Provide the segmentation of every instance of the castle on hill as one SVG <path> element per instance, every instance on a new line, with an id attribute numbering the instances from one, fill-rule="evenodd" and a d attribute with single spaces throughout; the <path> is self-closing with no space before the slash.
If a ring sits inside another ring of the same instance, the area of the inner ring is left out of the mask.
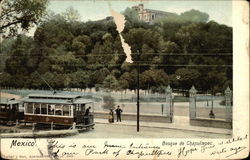
<path id="1" fill-rule="evenodd" d="M 143 21 L 151 24 L 154 23 L 155 20 L 163 17 L 168 17 L 177 15 L 177 14 L 169 12 L 162 11 L 150 9 L 145 9 L 143 4 L 139 4 L 138 6 L 132 6 L 132 10 L 133 9 L 138 13 L 139 17 L 139 19 Z"/>

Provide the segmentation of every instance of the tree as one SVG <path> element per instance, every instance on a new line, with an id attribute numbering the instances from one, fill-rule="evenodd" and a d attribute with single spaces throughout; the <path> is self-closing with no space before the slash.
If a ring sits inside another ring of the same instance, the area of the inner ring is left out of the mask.
<path id="1" fill-rule="evenodd" d="M 11 87 L 13 87 L 13 84 L 11 82 L 11 75 L 5 72 L 2 72 L 0 75 L 0 86 Z"/>
<path id="2" fill-rule="evenodd" d="M 3 72 L 5 68 L 5 65 L 6 61 L 10 55 L 9 53 L 11 53 L 12 45 L 14 44 L 15 40 L 12 38 L 7 39 L 3 40 L 1 44 L 0 55 L 1 59 L 0 57 L 0 72 Z"/>
<path id="3" fill-rule="evenodd" d="M 18 36 L 14 43 L 11 47 L 12 48 L 8 54 L 9 56 L 6 61 L 6 64 L 5 71 L 13 75 L 18 74 L 28 75 L 31 71 L 29 69 L 33 67 L 28 65 L 27 61 L 29 60 L 30 50 L 32 49 L 33 45 L 33 41 L 31 38 L 24 36 Z"/>
<path id="4" fill-rule="evenodd" d="M 116 78 L 112 75 L 108 75 L 103 81 L 103 85 L 101 85 L 105 88 L 112 90 L 118 90 L 119 88 L 119 84 Z"/>
<path id="5" fill-rule="evenodd" d="M 223 93 L 223 92 L 227 86 L 224 86 L 225 82 L 226 84 L 227 79 L 226 74 L 225 72 L 220 72 L 219 70 L 215 70 L 213 69 L 207 73 L 207 87 L 209 88 L 208 91 L 210 91 L 214 96 L 217 93 Z"/>
<path id="6" fill-rule="evenodd" d="M 34 40 L 41 45 L 45 45 L 47 47 L 52 48 L 56 48 L 62 46 L 62 48 L 67 49 L 71 47 L 71 43 L 73 39 L 74 38 L 72 33 L 71 32 L 71 23 L 67 22 L 61 15 L 56 15 L 47 20 L 42 22 L 37 28 L 34 34 Z"/>
<path id="7" fill-rule="evenodd" d="M 106 77 L 110 74 L 110 71 L 106 68 L 101 68 L 103 69 L 95 70 L 96 71 L 92 72 L 91 77 L 91 82 L 94 84 L 102 84 L 102 83 Z"/>
<path id="8" fill-rule="evenodd" d="M 72 74 L 76 77 L 71 77 L 71 81 L 75 82 L 74 81 L 76 82 L 71 84 L 73 85 L 72 86 L 85 89 L 89 86 L 90 86 L 90 74 L 86 71 L 82 70 L 77 71 Z"/>
<path id="9" fill-rule="evenodd" d="M 140 21 L 137 23 L 138 18 L 134 10 L 128 9 L 125 12 L 127 20 L 126 26 L 122 34 L 126 42 L 131 46 L 133 63 L 124 62 L 126 57 L 122 47 L 120 37 L 116 30 L 116 26 L 111 17 L 101 20 L 84 22 L 78 21 L 77 11 L 69 8 L 64 14 L 49 14 L 47 18 L 43 18 L 39 24 L 35 32 L 34 38 L 23 36 L 18 36 L 11 39 L 5 39 L 1 44 L 0 54 L 4 56 L 3 60 L 1 56 L 2 65 L 5 69 L 1 71 L 6 77 L 2 83 L 6 86 L 36 88 L 49 88 L 43 81 L 41 76 L 54 88 L 60 89 L 66 87 L 86 89 L 84 88 L 103 87 L 113 90 L 124 89 L 136 90 L 137 86 L 137 73 L 136 64 L 139 60 L 140 66 L 140 88 L 145 90 L 150 89 L 155 92 L 162 93 L 164 87 L 171 82 L 171 87 L 187 90 L 195 83 L 195 87 L 200 91 L 221 92 L 225 85 L 232 85 L 232 54 L 232 27 L 225 26 L 213 21 L 208 22 L 205 14 L 194 10 L 186 12 L 179 16 L 168 17 L 169 21 L 165 20 L 150 25 Z M 24 0 L 23 3 L 29 1 L 36 2 L 35 0 Z M 139 55 L 135 54 L 139 50 Z M 130 20 L 135 22 L 133 25 Z M 179 21 L 170 21 L 176 19 Z M 17 3 L 22 1 L 16 0 Z"/>
<path id="10" fill-rule="evenodd" d="M 155 20 L 155 23 L 162 26 L 167 25 L 173 25 L 177 26 L 181 24 L 181 25 L 187 23 L 206 23 L 209 19 L 209 15 L 207 13 L 199 11 L 200 10 L 191 9 L 193 10 L 186 11 L 180 14 L 181 15 L 173 14 L 171 16 L 163 17 L 159 18 Z M 173 26 L 172 28 L 170 27 L 171 29 L 169 30 L 174 30 Z"/>
<path id="11" fill-rule="evenodd" d="M 81 35 L 73 39 L 72 44 L 72 49 L 75 53 L 77 55 L 84 55 L 89 52 L 90 52 L 90 48 L 92 44 L 90 37 L 86 35 Z"/>
<path id="12" fill-rule="evenodd" d="M 128 82 L 128 88 L 125 88 L 126 86 L 123 88 L 127 89 L 132 89 L 130 90 L 135 89 L 136 89 L 137 83 L 136 84 L 137 80 L 136 82 L 137 79 L 136 74 L 137 76 L 137 72 L 134 68 L 131 72 L 125 72 L 121 75 L 119 80 L 120 82 L 123 81 L 127 81 L 124 83 Z"/>
<path id="13" fill-rule="evenodd" d="M 193 48 L 195 41 L 198 41 L 200 35 L 198 34 L 199 26 L 200 25 L 194 24 L 188 24 L 190 25 L 182 26 L 176 34 L 176 36 L 178 39 L 183 49 L 183 52 L 186 53 L 191 52 L 189 51 Z"/>
<path id="14" fill-rule="evenodd" d="M 73 8 L 74 7 L 69 7 L 69 9 L 68 7 L 64 13 L 62 13 L 62 15 L 66 21 L 71 22 L 80 21 L 81 17 L 78 11 Z"/>
<path id="15" fill-rule="evenodd" d="M 26 31 L 31 28 L 34 24 L 38 24 L 40 18 L 44 15 L 48 1 L 49 0 L 2 0 L 1 3 L 2 12 L 0 15 L 0 19 L 1 23 L 0 30 L 1 33 L 4 33 L 4 36 L 11 36 L 16 35 L 19 30 L 21 29 Z"/>
<path id="16" fill-rule="evenodd" d="M 123 90 L 125 90 L 125 94 L 126 94 L 126 90 L 129 88 L 129 84 L 128 80 L 124 79 L 119 79 L 118 83 L 119 83 L 120 88 Z"/>
<path id="17" fill-rule="evenodd" d="M 209 17 L 210 16 L 206 13 L 198 11 L 199 10 L 192 9 L 192 10 L 184 12 L 185 13 L 181 13 L 180 18 L 181 21 L 186 22 L 193 22 L 198 23 L 203 22 L 203 23 L 208 21 Z"/>
<path id="18" fill-rule="evenodd" d="M 149 69 L 151 70 L 146 70 L 146 71 L 142 73 L 141 78 L 141 88 L 146 89 L 144 90 L 148 90 L 153 86 L 159 87 L 162 86 L 166 86 L 169 82 L 169 80 L 167 74 L 163 71 L 165 70 L 159 69 Z"/>
<path id="19" fill-rule="evenodd" d="M 121 64 L 125 59 L 125 54 L 121 46 L 121 43 L 117 43 L 115 42 L 119 40 L 117 39 L 111 38 L 113 37 L 108 34 L 105 34 L 103 37 L 103 43 L 97 42 L 94 46 L 91 52 L 88 56 L 88 64 L 93 66 L 93 69 L 97 69 L 103 67 L 105 67 L 109 69 L 110 70 L 114 69 L 117 65 L 119 67 Z"/>
<path id="20" fill-rule="evenodd" d="M 179 51 L 179 47 L 175 42 L 169 41 L 161 41 L 160 46 L 160 51 L 163 53 L 171 53 L 169 54 L 174 53 L 175 53 Z"/>
<path id="21" fill-rule="evenodd" d="M 196 86 L 199 83 L 198 78 L 200 77 L 200 73 L 195 69 L 187 68 L 181 68 L 177 70 L 176 71 L 174 77 L 170 78 L 174 81 L 172 81 L 174 85 L 178 84 L 178 88 L 181 88 L 183 90 L 189 90 L 192 86 L 192 85 Z M 187 94 L 189 92 L 182 92 Z"/>
<path id="22" fill-rule="evenodd" d="M 109 95 L 107 96 L 103 96 L 103 106 L 102 104 L 103 109 L 114 109 L 115 105 L 114 100 L 114 98 Z"/>
<path id="23" fill-rule="evenodd" d="M 141 53 L 142 49 L 142 46 L 146 44 L 147 45 L 151 48 L 156 52 L 158 51 L 160 43 L 161 38 L 162 38 L 160 34 L 157 32 L 151 29 L 136 28 L 132 28 L 134 29 L 129 30 L 129 32 L 125 34 L 124 35 L 125 40 L 131 47 L 132 52 L 134 53 L 138 51 L 138 49 Z"/>
<path id="24" fill-rule="evenodd" d="M 130 8 L 126 8 L 124 12 L 122 13 L 125 17 L 127 21 L 128 21 L 134 25 L 136 23 L 140 22 L 139 15 L 138 14 L 134 9 Z"/>
<path id="25" fill-rule="evenodd" d="M 162 35 L 164 40 L 167 41 L 171 41 L 176 43 L 176 40 L 175 35 L 177 32 L 183 25 L 182 23 L 174 22 L 173 22 L 163 21 L 165 22 L 155 23 L 155 30 Z M 168 18 L 165 19 L 169 20 Z"/>

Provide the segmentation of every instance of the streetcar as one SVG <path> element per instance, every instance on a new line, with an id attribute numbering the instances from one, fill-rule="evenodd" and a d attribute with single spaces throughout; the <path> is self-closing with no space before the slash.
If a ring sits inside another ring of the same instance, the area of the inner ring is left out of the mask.
<path id="1" fill-rule="evenodd" d="M 93 111 L 94 104 L 92 101 L 88 101 L 80 96 L 78 95 L 73 95 L 59 94 L 31 94 L 26 97 L 22 99 L 22 101 L 24 108 L 24 123 L 28 122 L 38 124 L 47 124 L 63 126 L 67 126 L 80 129 L 86 129 L 93 128 L 94 124 L 94 118 L 92 113 L 86 110 L 90 110 L 91 107 Z"/>
<path id="2" fill-rule="evenodd" d="M 22 106 L 22 102 L 19 100 L 14 99 L 16 98 L 0 98 L 0 122 L 6 124 L 11 125 L 15 123 L 24 118 L 24 110 Z"/>

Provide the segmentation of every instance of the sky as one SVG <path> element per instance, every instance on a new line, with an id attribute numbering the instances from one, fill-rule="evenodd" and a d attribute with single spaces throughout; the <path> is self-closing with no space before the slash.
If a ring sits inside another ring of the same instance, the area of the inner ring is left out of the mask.
<path id="1" fill-rule="evenodd" d="M 95 20 L 106 18 L 107 16 L 111 16 L 110 14 L 108 2 L 110 2 L 112 7 L 115 11 L 120 12 L 124 11 L 128 7 L 132 6 L 137 5 L 142 2 L 144 4 L 144 8 L 151 9 L 159 10 L 169 12 L 173 12 L 179 14 L 188 10 L 195 9 L 209 14 L 210 18 L 209 20 L 213 20 L 221 24 L 225 24 L 232 27 L 232 0 L 215 0 L 217 1 L 209 0 L 177 0 L 179 1 L 171 0 L 173 1 L 167 0 L 50 0 L 48 7 L 48 10 L 52 10 L 53 12 L 58 13 L 64 12 L 68 7 L 72 7 L 80 13 L 82 21 Z"/>

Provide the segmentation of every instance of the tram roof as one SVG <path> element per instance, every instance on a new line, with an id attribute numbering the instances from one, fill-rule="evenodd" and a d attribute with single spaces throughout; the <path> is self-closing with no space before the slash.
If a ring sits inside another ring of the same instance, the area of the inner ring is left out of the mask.
<path id="1" fill-rule="evenodd" d="M 45 98 L 50 99 L 50 98 L 54 99 L 54 98 L 58 99 L 56 98 L 61 99 L 73 99 L 81 97 L 80 95 L 70 95 L 64 94 L 60 93 L 62 94 L 31 94 L 27 96 L 30 98 Z"/>
<path id="2" fill-rule="evenodd" d="M 13 104 L 17 104 L 21 102 L 18 100 L 6 98 L 1 98 L 0 100 L 0 104 L 4 104 L 6 105 Z"/>
<path id="3" fill-rule="evenodd" d="M 85 104 L 90 103 L 93 101 L 89 101 L 83 98 L 79 98 L 72 101 L 71 100 L 63 99 L 48 99 L 44 98 L 46 99 L 38 98 L 26 98 L 22 99 L 23 102 L 30 103 L 38 103 L 53 104 Z"/>

